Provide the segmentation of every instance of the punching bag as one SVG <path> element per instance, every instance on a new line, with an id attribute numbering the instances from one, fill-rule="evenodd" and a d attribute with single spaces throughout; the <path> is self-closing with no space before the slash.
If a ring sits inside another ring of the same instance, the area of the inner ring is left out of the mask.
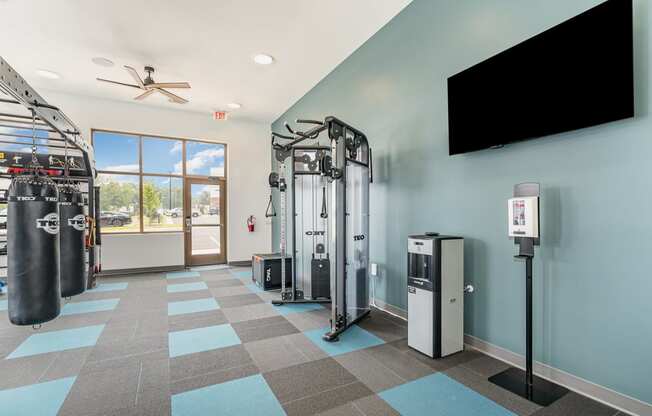
<path id="1" fill-rule="evenodd" d="M 61 296 L 65 298 L 80 294 L 85 291 L 87 282 L 87 274 L 85 256 L 85 235 L 86 219 L 84 214 L 83 195 L 74 185 L 61 185 L 59 190 L 60 242 L 60 274 Z"/>
<path id="2" fill-rule="evenodd" d="M 11 182 L 8 195 L 7 236 L 8 258 L 7 262 L 8 292 L 8 308 L 10 321 L 17 325 L 35 325 L 55 319 L 60 314 L 59 235 L 58 191 L 56 184 L 49 178 L 29 174 L 14 177 Z"/>

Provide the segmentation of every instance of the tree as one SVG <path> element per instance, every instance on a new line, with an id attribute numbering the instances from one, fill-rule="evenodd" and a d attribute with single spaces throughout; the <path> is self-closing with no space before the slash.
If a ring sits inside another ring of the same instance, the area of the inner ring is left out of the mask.
<path id="1" fill-rule="evenodd" d="M 136 184 L 127 182 L 120 182 L 109 179 L 100 180 L 101 192 L 101 196 L 100 200 L 101 204 L 101 210 L 106 211 L 120 211 L 126 209 L 133 212 L 136 207 L 138 198 L 138 189 Z"/>
<path id="2" fill-rule="evenodd" d="M 159 216 L 158 210 L 161 206 L 161 192 L 151 183 L 146 182 L 143 186 L 143 214 L 148 217 L 152 220 Z"/>

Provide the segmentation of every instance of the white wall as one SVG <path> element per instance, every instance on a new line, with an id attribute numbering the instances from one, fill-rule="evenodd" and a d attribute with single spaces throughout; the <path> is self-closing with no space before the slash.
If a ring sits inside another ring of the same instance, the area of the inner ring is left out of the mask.
<path id="1" fill-rule="evenodd" d="M 210 115 L 151 107 L 136 103 L 130 103 L 66 94 L 45 90 L 40 93 L 52 104 L 60 107 L 78 126 L 89 141 L 91 129 L 105 129 L 147 134 L 216 141 L 227 144 L 227 261 L 250 260 L 253 253 L 269 252 L 271 245 L 271 225 L 264 220 L 269 191 L 267 179 L 271 164 L 270 159 L 269 124 L 233 119 L 225 122 L 213 121 Z M 103 270 L 111 270 L 178 265 L 183 265 L 183 240 L 181 232 L 162 235 L 149 234 L 139 235 L 111 235 L 102 240 Z M 256 232 L 248 233 L 245 221 L 250 214 L 257 218 Z"/>

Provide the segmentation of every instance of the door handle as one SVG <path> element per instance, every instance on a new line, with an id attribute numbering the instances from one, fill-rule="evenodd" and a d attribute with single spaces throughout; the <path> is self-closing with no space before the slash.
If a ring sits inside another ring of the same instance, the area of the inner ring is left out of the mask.
<path id="1" fill-rule="evenodd" d="M 192 222 L 191 217 L 186 217 L 185 220 L 185 232 L 188 233 L 190 232 L 192 226 Z"/>

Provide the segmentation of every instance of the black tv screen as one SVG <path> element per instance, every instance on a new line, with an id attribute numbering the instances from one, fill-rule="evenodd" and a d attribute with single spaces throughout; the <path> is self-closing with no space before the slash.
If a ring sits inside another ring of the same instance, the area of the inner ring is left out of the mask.
<path id="1" fill-rule="evenodd" d="M 469 152 L 524 140 L 587 127 L 634 116 L 634 106 L 632 0 L 609 0 L 569 20 L 449 78 L 448 83 L 449 137 L 449 155 Z"/>

